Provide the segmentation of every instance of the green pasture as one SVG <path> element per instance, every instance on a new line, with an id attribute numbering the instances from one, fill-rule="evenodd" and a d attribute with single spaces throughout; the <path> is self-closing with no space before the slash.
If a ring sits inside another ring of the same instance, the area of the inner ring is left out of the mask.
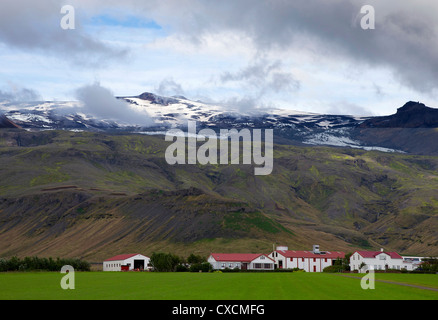
<path id="1" fill-rule="evenodd" d="M 360 285 L 360 278 L 347 277 L 337 274 L 295 272 L 291 273 L 160 273 L 138 272 L 75 272 L 75 290 L 62 290 L 60 283 L 62 278 L 65 274 L 54 272 L 12 272 L 8 273 L 0 273 L 0 300 L 12 299 L 17 300 L 66 300 L 70 299 L 81 300 L 108 300 L 112 299 L 143 300 L 314 300 L 415 300 L 419 299 L 438 300 L 438 291 L 429 290 L 375 281 L 375 289 L 363 290 Z M 376 280 L 386 280 L 438 289 L 438 275 L 414 274 L 376 274 Z"/>

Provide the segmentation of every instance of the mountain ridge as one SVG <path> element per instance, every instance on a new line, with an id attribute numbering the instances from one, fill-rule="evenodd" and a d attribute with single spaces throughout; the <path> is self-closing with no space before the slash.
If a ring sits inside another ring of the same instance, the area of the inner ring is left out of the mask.
<path id="1" fill-rule="evenodd" d="M 279 144 L 308 145 L 358 148 L 369 150 L 427 155 L 438 155 L 438 147 L 435 142 L 438 138 L 438 109 L 428 107 L 421 103 L 411 101 L 399 108 L 395 114 L 387 116 L 363 117 L 344 115 L 328 115 L 280 109 L 266 110 L 255 110 L 243 113 L 238 110 L 226 109 L 221 106 L 188 100 L 183 96 L 163 97 L 147 91 L 137 96 L 116 98 L 125 102 L 131 111 L 139 112 L 133 119 L 140 118 L 142 112 L 149 117 L 153 123 L 147 127 L 131 124 L 121 124 L 116 120 L 100 118 L 87 113 L 87 109 L 78 102 L 68 102 L 0 103 L 0 112 L 17 125 L 27 130 L 58 130 L 149 134 L 163 135 L 171 128 L 186 129 L 188 121 L 196 121 L 198 129 L 208 128 L 215 130 L 253 128 L 274 130 L 274 141 Z"/>

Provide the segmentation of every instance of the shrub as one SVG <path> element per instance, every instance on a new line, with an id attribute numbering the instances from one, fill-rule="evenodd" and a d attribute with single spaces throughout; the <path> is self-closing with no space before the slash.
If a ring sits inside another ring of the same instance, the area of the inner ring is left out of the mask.
<path id="1" fill-rule="evenodd" d="M 151 255 L 150 259 L 150 263 L 153 267 L 154 272 L 155 271 L 162 272 L 169 272 L 176 271 L 177 266 L 180 265 L 181 259 L 177 256 L 170 253 L 155 253 L 155 252 Z"/>
<path id="2" fill-rule="evenodd" d="M 208 272 L 212 270 L 212 266 L 211 264 L 207 262 L 202 262 L 204 263 L 197 263 L 190 266 L 190 272 L 200 272 L 200 271 L 204 272 Z"/>
<path id="3" fill-rule="evenodd" d="M 35 256 L 31 257 L 26 257 L 21 259 L 15 256 L 8 259 L 10 260 L 4 258 L 0 259 L 0 271 L 31 271 L 35 270 L 48 271 L 57 271 L 59 272 L 64 265 L 70 265 L 77 271 L 90 271 L 91 267 L 90 263 L 79 259 L 62 259 L 58 258 L 55 260 L 52 258 L 40 258 Z"/>

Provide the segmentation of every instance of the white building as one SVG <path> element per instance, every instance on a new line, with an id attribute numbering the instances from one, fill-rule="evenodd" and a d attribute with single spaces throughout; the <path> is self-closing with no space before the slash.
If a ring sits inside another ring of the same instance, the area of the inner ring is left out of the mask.
<path id="1" fill-rule="evenodd" d="M 351 255 L 350 260 L 350 271 L 356 271 L 356 270 L 360 273 L 364 273 L 368 270 L 378 270 L 397 269 L 395 270 L 407 269 L 408 265 L 398 253 L 394 252 L 384 252 L 382 248 L 381 251 L 356 251 Z"/>
<path id="2" fill-rule="evenodd" d="M 103 271 L 120 271 L 139 270 L 143 270 L 148 269 L 148 265 L 150 261 L 149 257 L 137 253 L 135 254 L 123 254 L 115 256 L 105 260 L 103 263 Z"/>
<path id="3" fill-rule="evenodd" d="M 238 253 L 211 253 L 207 261 L 212 265 L 213 269 L 218 270 L 227 268 L 232 269 L 237 268 L 243 270 L 274 270 L 274 261 L 264 254 Z"/>
<path id="4" fill-rule="evenodd" d="M 312 251 L 288 250 L 288 247 L 282 246 L 277 247 L 276 250 L 269 254 L 269 257 L 275 261 L 275 268 L 284 269 L 292 269 L 296 268 L 301 269 L 307 272 L 322 272 L 324 268 L 333 265 L 337 259 L 341 259 L 345 257 L 345 253 L 338 251 L 320 251 L 318 245 L 314 245 Z"/>
<path id="5" fill-rule="evenodd" d="M 425 257 L 411 256 L 402 256 L 403 260 L 403 263 L 406 269 L 406 270 L 411 271 L 417 269 L 421 264 L 424 261 Z"/>

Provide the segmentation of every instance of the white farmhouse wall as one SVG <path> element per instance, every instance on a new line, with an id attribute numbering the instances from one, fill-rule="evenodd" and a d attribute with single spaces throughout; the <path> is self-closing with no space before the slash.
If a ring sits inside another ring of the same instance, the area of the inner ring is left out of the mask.
<path id="1" fill-rule="evenodd" d="M 364 273 L 368 270 L 377 270 L 375 271 L 381 270 L 392 269 L 399 270 L 403 269 L 407 267 L 407 263 L 404 263 L 403 259 L 396 258 L 392 258 L 388 253 L 382 252 L 378 254 L 373 257 L 364 257 L 357 252 L 355 252 L 350 258 L 350 271 L 357 271 L 360 273 Z M 366 266 L 360 268 L 364 263 Z"/>

